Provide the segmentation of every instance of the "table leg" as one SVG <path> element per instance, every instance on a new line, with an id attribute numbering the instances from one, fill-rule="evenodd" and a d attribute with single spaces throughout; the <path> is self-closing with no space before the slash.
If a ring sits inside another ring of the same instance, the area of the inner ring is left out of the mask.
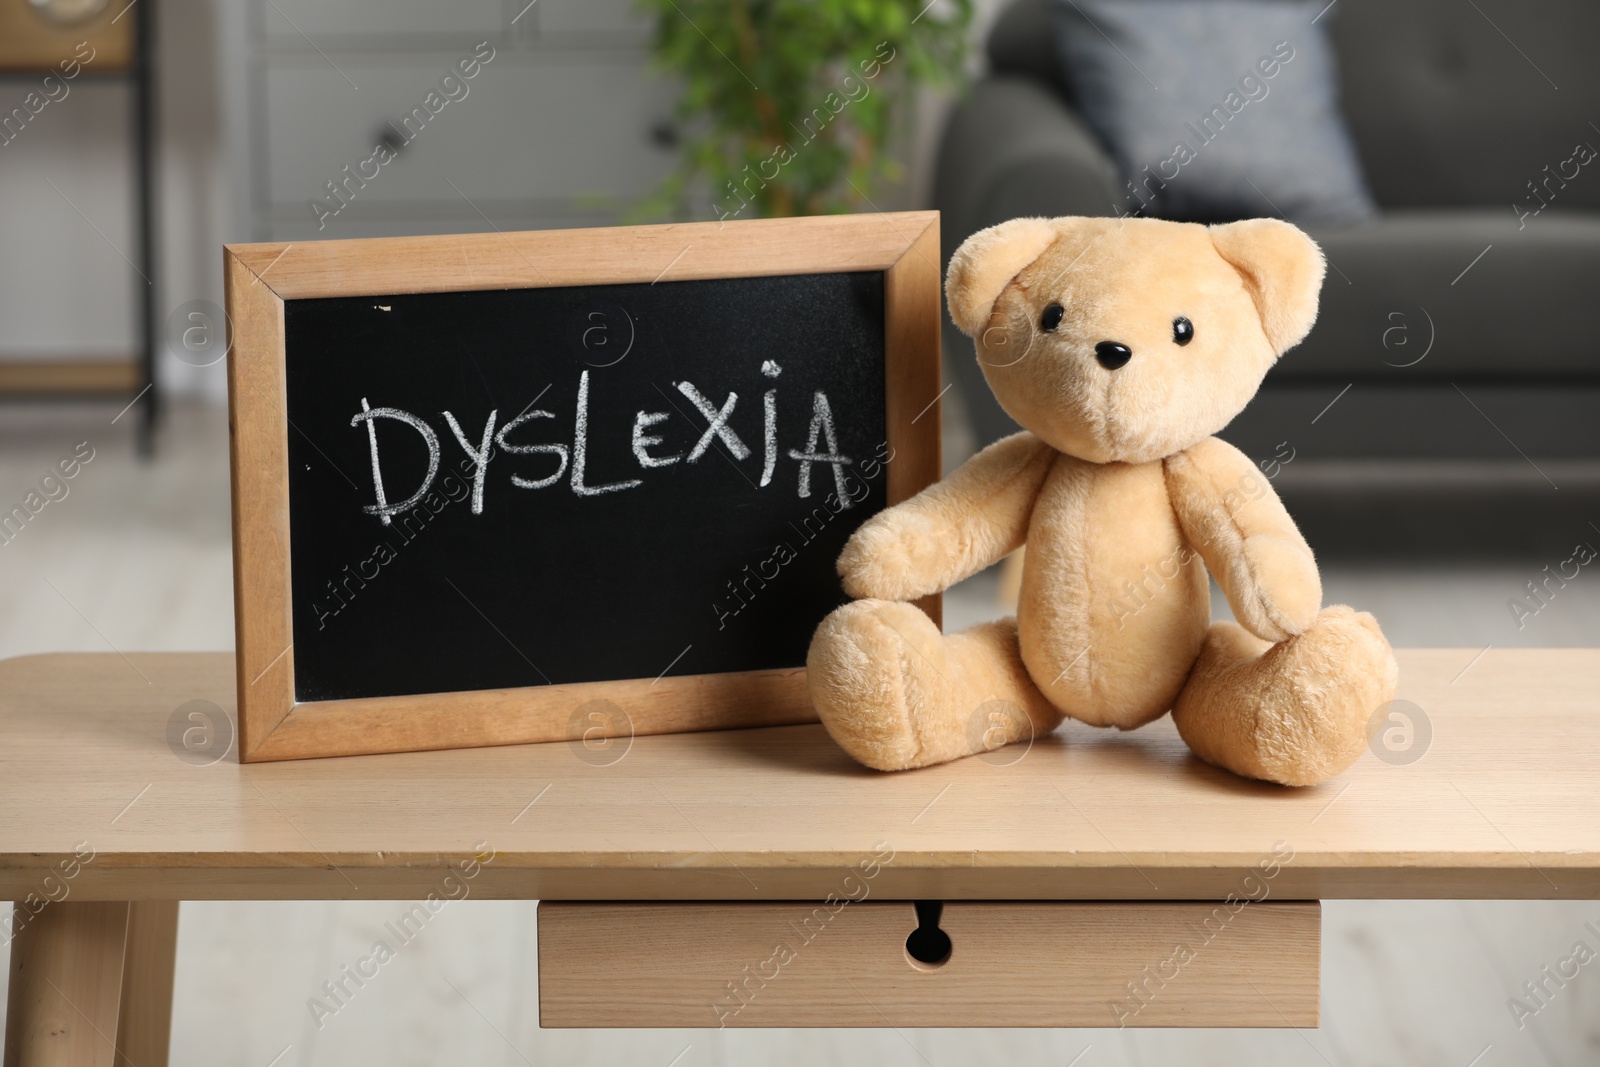
<path id="1" fill-rule="evenodd" d="M 122 985 L 124 950 L 128 932 L 129 904 L 125 902 L 67 901 L 47 905 L 15 933 L 12 943 L 4 1067 L 54 1067 L 58 1065 L 113 1067 Z"/>
<path id="2" fill-rule="evenodd" d="M 175 901 L 138 901 L 130 904 L 125 954 L 122 973 L 121 1004 L 117 1030 L 115 1067 L 164 1067 L 168 1063 L 179 903 Z"/>

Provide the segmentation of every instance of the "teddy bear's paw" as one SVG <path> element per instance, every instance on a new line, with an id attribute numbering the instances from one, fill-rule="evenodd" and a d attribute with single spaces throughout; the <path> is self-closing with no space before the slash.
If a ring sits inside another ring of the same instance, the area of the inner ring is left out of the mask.
<path id="1" fill-rule="evenodd" d="M 812 640 L 807 663 L 811 699 L 825 727 L 842 748 L 861 763 L 878 770 L 901 770 L 947 762 L 1048 734 L 1063 717 L 1036 688 L 1021 658 L 1014 618 L 981 624 L 947 636 L 919 609 L 902 601 L 862 600 L 840 607 L 823 621 Z"/>
<path id="2" fill-rule="evenodd" d="M 1267 644 L 1231 622 L 1214 624 L 1189 680 L 1173 708 L 1173 718 L 1182 737 L 1201 759 L 1242 775 L 1293 786 L 1315 785 L 1346 770 L 1368 745 L 1368 724 L 1374 712 L 1393 697 L 1399 673 L 1393 653 L 1372 615 L 1336 605 L 1320 612 L 1309 629 L 1278 644 Z"/>
<path id="3" fill-rule="evenodd" d="M 937 555 L 942 542 L 929 517 L 913 513 L 884 512 L 862 525 L 846 544 L 836 565 L 845 591 L 852 597 L 899 601 L 911 600 L 935 591 L 926 576 L 939 571 Z"/>
<path id="4" fill-rule="evenodd" d="M 854 601 L 834 611 L 819 625 L 806 658 L 811 701 L 827 731 L 851 757 L 877 770 L 902 770 L 934 762 L 923 757 L 909 702 L 922 692 L 914 679 L 913 660 L 931 654 L 937 657 L 942 636 L 927 615 L 910 604 L 871 599 Z"/>
<path id="5" fill-rule="evenodd" d="M 1258 595 L 1254 602 L 1245 605 L 1248 614 L 1239 621 L 1258 636 L 1275 642 L 1307 632 L 1317 620 L 1321 608 L 1322 586 L 1315 559 L 1302 540 L 1259 533 L 1242 541 L 1242 553 Z"/>

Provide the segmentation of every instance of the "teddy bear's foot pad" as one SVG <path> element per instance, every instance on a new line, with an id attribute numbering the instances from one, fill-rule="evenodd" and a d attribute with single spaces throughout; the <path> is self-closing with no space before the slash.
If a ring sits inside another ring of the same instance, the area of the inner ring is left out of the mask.
<path id="1" fill-rule="evenodd" d="M 1014 620 L 1006 619 L 946 636 L 915 605 L 866 598 L 840 607 L 821 623 L 810 647 L 807 663 L 811 700 L 829 734 L 856 760 L 878 770 L 902 770 L 945 762 L 1053 730 L 1061 718 L 1038 693 L 1021 662 Z"/>
<path id="2" fill-rule="evenodd" d="M 1393 654 L 1373 616 L 1336 605 L 1321 611 L 1310 629 L 1275 645 L 1254 637 L 1233 622 L 1213 623 L 1200 656 L 1172 712 L 1177 728 L 1191 749 L 1205 761 L 1245 776 L 1295 786 L 1318 784 L 1346 770 L 1368 745 L 1368 725 L 1375 711 L 1393 698 L 1399 672 Z"/>

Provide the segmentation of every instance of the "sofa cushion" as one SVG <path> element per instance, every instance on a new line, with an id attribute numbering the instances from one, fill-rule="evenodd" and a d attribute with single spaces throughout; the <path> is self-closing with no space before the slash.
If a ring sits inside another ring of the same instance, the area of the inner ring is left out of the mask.
<path id="1" fill-rule="evenodd" d="M 942 213 L 940 227 L 945 265 L 958 245 L 974 232 L 1011 218 L 1033 215 L 1106 215 L 1119 197 L 1120 180 L 1115 165 L 1079 115 L 1062 104 L 1049 88 L 1030 78 L 1007 75 L 981 79 L 952 110 L 939 151 L 934 182 L 935 201 Z"/>
<path id="2" fill-rule="evenodd" d="M 1058 31 L 1065 73 L 1083 113 L 1132 182 L 1125 211 L 1193 221 L 1220 221 L 1278 214 L 1299 223 L 1364 221 L 1376 214 L 1338 105 L 1337 66 L 1317 15 L 1326 3 L 1316 0 L 1060 0 Z"/>
<path id="3" fill-rule="evenodd" d="M 1334 378 L 1380 377 L 1394 381 L 1464 377 L 1600 377 L 1600 338 L 1591 301 L 1600 290 L 1600 213 L 1564 211 L 1553 205 L 1536 217 L 1521 219 L 1507 209 L 1408 209 L 1385 212 L 1378 222 L 1355 227 L 1307 227 L 1323 248 L 1329 264 L 1317 325 L 1302 344 L 1285 355 L 1268 380 L 1315 376 Z"/>
<path id="4" fill-rule="evenodd" d="M 1376 200 L 1383 207 L 1534 205 L 1528 182 L 1545 183 L 1581 141 L 1600 148 L 1599 67 L 1594 51 L 1600 38 L 1600 4 L 1560 0 L 1351 0 L 1341 0 L 1325 20 L 1339 58 L 1344 109 Z M 1546 186 L 1559 206 L 1600 209 L 1600 167 L 1585 167 L 1575 179 Z"/>
<path id="5" fill-rule="evenodd" d="M 997 74 L 1027 77 L 1056 90 L 1064 101 L 1073 103 L 1071 87 L 1063 72 L 1056 37 L 1056 0 L 1015 0 L 1001 11 L 987 35 L 985 49 L 991 71 Z"/>
<path id="6" fill-rule="evenodd" d="M 1472 6 L 1456 0 L 1340 0 L 1321 21 L 1337 53 L 1344 113 L 1374 198 L 1382 207 L 1496 205 L 1528 202 L 1528 182 L 1544 182 L 1580 140 L 1600 145 L 1592 103 L 1600 93 L 1600 64 L 1594 61 L 1594 42 L 1600 39 L 1600 4 L 1560 0 L 1477 0 Z M 1012 0 L 997 18 L 986 43 L 992 70 L 1029 76 L 1056 89 L 1070 102 L 1050 26 L 1058 0 Z M 1586 174 L 1558 191 L 1565 206 L 1600 209 L 1599 176 Z"/>

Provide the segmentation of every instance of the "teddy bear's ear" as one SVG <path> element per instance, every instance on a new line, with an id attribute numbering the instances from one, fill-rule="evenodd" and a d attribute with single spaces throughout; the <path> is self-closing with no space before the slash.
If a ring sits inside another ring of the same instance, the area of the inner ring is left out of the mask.
<path id="1" fill-rule="evenodd" d="M 1267 340 L 1280 355 L 1303 339 L 1310 330 L 1317 316 L 1319 294 L 1325 271 L 1325 259 L 1319 246 L 1296 226 L 1274 219 L 1253 219 L 1208 227 L 1210 235 L 1219 255 L 1240 273 L 1255 303 Z"/>
<path id="2" fill-rule="evenodd" d="M 965 240 L 952 256 L 946 278 L 947 303 L 952 320 L 966 335 L 975 337 L 987 324 L 994 304 L 1007 284 L 1021 271 L 1040 256 L 1056 239 L 1057 231 L 1050 221 L 1042 218 L 1017 218 L 977 232 Z"/>

